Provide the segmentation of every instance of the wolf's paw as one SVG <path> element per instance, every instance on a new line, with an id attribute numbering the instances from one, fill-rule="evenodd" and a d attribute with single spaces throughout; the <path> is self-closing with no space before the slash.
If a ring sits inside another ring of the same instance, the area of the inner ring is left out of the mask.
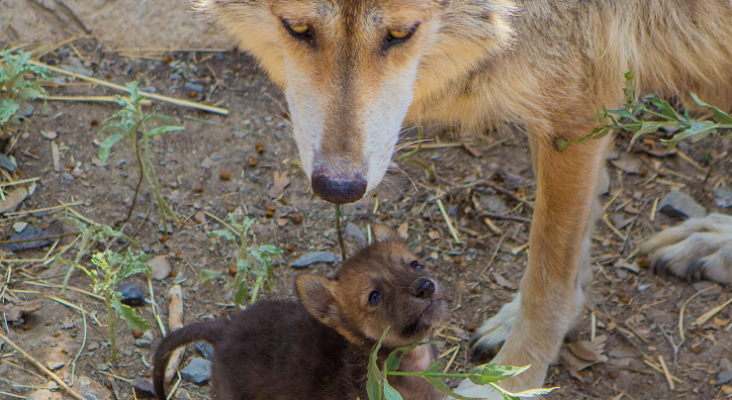
<path id="1" fill-rule="evenodd" d="M 476 336 L 472 338 L 471 343 L 473 350 L 473 357 L 477 359 L 485 359 L 495 354 L 499 345 L 501 345 L 508 337 L 513 326 L 521 316 L 520 306 L 521 296 L 520 293 L 509 303 L 505 304 L 495 316 L 484 322 L 482 326 L 477 330 Z"/>
<path id="2" fill-rule="evenodd" d="M 654 268 L 654 272 L 667 270 L 680 277 L 689 280 L 709 279 L 724 284 L 732 283 L 732 216 L 720 214 L 712 214 L 704 218 L 698 219 L 690 219 L 678 226 L 664 230 L 639 246 L 639 254 L 648 254 L 648 261 Z"/>

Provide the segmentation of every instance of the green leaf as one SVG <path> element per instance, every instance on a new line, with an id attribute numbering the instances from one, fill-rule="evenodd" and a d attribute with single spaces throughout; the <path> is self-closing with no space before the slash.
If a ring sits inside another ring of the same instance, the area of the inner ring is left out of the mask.
<path id="1" fill-rule="evenodd" d="M 671 120 L 680 121 L 681 119 L 674 108 L 666 101 L 662 99 L 654 97 L 649 97 L 648 101 L 655 106 L 660 110 L 662 115 Z"/>
<path id="2" fill-rule="evenodd" d="M 185 127 L 181 126 L 175 126 L 167 125 L 169 126 L 164 126 L 152 129 L 152 130 L 148 132 L 148 136 L 150 137 L 154 137 L 161 134 L 169 132 L 177 131 L 181 131 L 185 130 Z"/>
<path id="3" fill-rule="evenodd" d="M 697 95 L 693 92 L 690 92 L 691 97 L 693 98 L 696 103 L 702 106 L 707 108 L 713 112 L 713 117 L 714 121 L 720 124 L 732 124 L 732 116 L 731 116 L 715 107 L 708 104 L 699 99 Z"/>
<path id="4" fill-rule="evenodd" d="M 494 364 L 484 364 L 472 368 L 469 372 L 468 378 L 474 383 L 480 385 L 484 385 L 490 382 L 498 382 L 517 375 L 527 370 L 531 366 L 529 365 L 521 367 L 509 366 L 502 366 Z"/>
<path id="5" fill-rule="evenodd" d="M 367 382 L 366 387 L 368 396 L 370 400 L 381 400 L 381 380 L 382 374 L 377 364 L 378 352 L 384 339 L 385 339 L 390 327 L 387 327 L 384 332 L 381 338 L 374 346 L 370 354 L 367 370 Z"/>
<path id="6" fill-rule="evenodd" d="M 207 283 L 216 279 L 222 278 L 223 280 L 223 274 L 219 272 L 208 269 L 204 269 L 201 273 L 199 277 L 199 284 L 203 284 Z"/>
<path id="7" fill-rule="evenodd" d="M 429 382 L 435 389 L 444 394 L 450 397 L 455 398 L 461 400 L 473 400 L 474 398 L 465 397 L 457 394 L 452 391 L 444 382 L 437 378 L 432 376 L 427 375 L 423 375 L 423 378 Z"/>
<path id="8" fill-rule="evenodd" d="M 19 108 L 19 104 L 13 100 L 5 99 L 0 106 L 0 124 L 4 124 L 13 117 Z"/>
<path id="9" fill-rule="evenodd" d="M 282 253 L 282 249 L 280 247 L 271 245 L 262 245 L 257 248 L 258 252 L 263 253 L 268 253 L 274 255 L 279 255 Z"/>
<path id="10" fill-rule="evenodd" d="M 425 343 L 417 343 L 412 345 L 400 347 L 396 349 L 390 354 L 386 360 L 385 365 L 386 372 L 398 370 L 400 365 L 401 359 L 410 351 L 422 345 L 425 345 Z"/>
<path id="11" fill-rule="evenodd" d="M 384 384 L 384 394 L 385 400 L 403 400 L 403 398 L 396 389 L 394 389 L 385 379 Z"/>
<path id="12" fill-rule="evenodd" d="M 130 329 L 139 329 L 144 332 L 150 329 L 151 325 L 149 324 L 136 314 L 135 310 L 130 307 L 125 305 L 120 302 L 119 298 L 121 295 L 118 291 L 113 297 L 112 304 L 111 304 L 121 319 L 125 321 Z"/>
<path id="13" fill-rule="evenodd" d="M 711 121 L 699 121 L 690 123 L 690 128 L 676 134 L 672 139 L 666 140 L 661 140 L 664 142 L 669 143 L 670 149 L 673 149 L 680 141 L 689 140 L 697 141 L 717 131 L 717 124 Z"/>
<path id="14" fill-rule="evenodd" d="M 249 296 L 247 287 L 246 282 L 241 282 L 235 289 L 234 287 L 233 303 L 238 305 L 243 304 L 247 300 Z"/>
<path id="15" fill-rule="evenodd" d="M 209 233 L 209 235 L 223 237 L 230 241 L 236 241 L 236 239 L 235 235 L 228 230 L 214 230 Z"/>
<path id="16" fill-rule="evenodd" d="M 655 132 L 660 128 L 660 123 L 654 122 L 644 122 L 640 128 L 635 133 L 631 140 L 631 147 L 635 141 L 642 136 L 651 133 Z"/>

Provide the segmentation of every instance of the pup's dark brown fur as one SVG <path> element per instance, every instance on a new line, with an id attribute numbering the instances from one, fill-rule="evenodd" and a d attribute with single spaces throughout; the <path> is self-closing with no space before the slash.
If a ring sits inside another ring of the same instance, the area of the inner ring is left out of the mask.
<path id="1" fill-rule="evenodd" d="M 417 343 L 428 338 L 434 325 L 447 313 L 446 292 L 421 266 L 395 232 L 383 226 L 374 227 L 375 243 L 363 249 L 345 262 L 335 276 L 327 278 L 310 274 L 299 275 L 296 280 L 299 302 L 294 300 L 262 300 L 227 319 L 192 324 L 171 333 L 158 346 L 154 359 L 153 381 L 158 399 L 165 400 L 164 373 L 171 354 L 176 348 L 195 341 L 205 341 L 214 345 L 215 351 L 212 370 L 211 397 L 216 400 L 283 399 L 366 399 L 366 372 L 370 351 L 387 326 L 391 327 L 379 356 L 382 360 L 396 347 Z M 406 399 L 422 400 L 437 399 L 443 397 L 421 378 L 395 377 L 389 381 Z M 400 370 L 415 371 L 424 370 L 435 357 L 431 346 L 422 346 L 405 355 Z"/>

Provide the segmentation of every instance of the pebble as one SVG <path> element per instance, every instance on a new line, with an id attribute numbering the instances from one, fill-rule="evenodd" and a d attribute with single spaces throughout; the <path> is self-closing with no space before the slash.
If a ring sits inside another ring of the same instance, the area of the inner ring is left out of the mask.
<path id="1" fill-rule="evenodd" d="M 687 218 L 704 218 L 706 215 L 706 210 L 694 200 L 691 196 L 678 190 L 671 190 L 659 203 L 658 208 L 660 212 L 669 217 L 678 219 Z"/>
<path id="2" fill-rule="evenodd" d="M 34 239 L 43 239 L 49 235 L 49 232 L 40 229 L 34 226 L 30 226 L 23 229 L 21 233 L 14 235 L 9 239 L 12 241 L 16 241 Z M 12 243 L 2 246 L 3 249 L 14 252 L 24 250 L 37 248 L 45 246 L 51 243 L 49 240 L 39 240 L 37 241 L 30 242 Z"/>
<path id="3" fill-rule="evenodd" d="M 203 87 L 204 86 L 195 84 L 188 82 L 184 84 L 185 89 L 199 93 L 202 93 L 203 91 Z"/>
<path id="4" fill-rule="evenodd" d="M 34 109 L 34 108 L 31 104 L 27 103 L 23 103 L 17 113 L 17 115 L 23 116 L 24 117 L 28 117 L 32 116 Z"/>
<path id="5" fill-rule="evenodd" d="M 722 287 L 714 282 L 704 281 L 699 281 L 701 282 L 696 282 L 692 284 L 692 286 L 696 292 L 701 292 L 699 295 L 702 297 L 711 297 L 720 295 L 722 292 Z"/>
<path id="6" fill-rule="evenodd" d="M 612 160 L 611 163 L 617 168 L 627 173 L 632 174 L 639 174 L 641 165 L 642 165 L 642 160 L 639 158 L 626 152 L 621 152 L 616 160 Z"/>
<path id="7" fill-rule="evenodd" d="M 482 302 L 485 304 L 491 303 L 493 299 L 493 296 L 491 295 L 486 295 L 482 297 Z"/>
<path id="8" fill-rule="evenodd" d="M 80 376 L 73 389 L 84 398 L 88 400 L 112 400 L 112 395 L 110 391 L 99 383 L 85 376 Z"/>
<path id="9" fill-rule="evenodd" d="M 197 342 L 195 343 L 195 347 L 204 357 L 204 358 L 210 361 L 213 359 L 214 353 L 214 347 L 210 344 L 206 342 Z"/>
<path id="10" fill-rule="evenodd" d="M 154 338 L 152 330 L 148 330 L 143 334 L 142 338 L 135 340 L 135 345 L 139 347 L 143 347 L 146 348 L 151 346 Z"/>
<path id="11" fill-rule="evenodd" d="M 119 160 L 115 165 L 116 168 L 118 168 L 123 165 L 127 163 L 127 160 L 123 159 Z"/>
<path id="12" fill-rule="evenodd" d="M 727 370 L 720 372 L 717 376 L 716 386 L 717 385 L 721 385 L 727 383 L 731 380 L 732 380 L 732 370 Z"/>
<path id="13" fill-rule="evenodd" d="M 12 159 L 7 156 L 3 155 L 5 154 L 0 154 L 0 167 L 10 172 L 14 172 L 17 168 L 15 163 Z"/>
<path id="14" fill-rule="evenodd" d="M 13 229 L 14 229 L 16 233 L 21 233 L 28 225 L 28 223 L 20 221 L 21 222 L 17 222 L 13 225 Z"/>
<path id="15" fill-rule="evenodd" d="M 160 281 L 168 277 L 171 271 L 171 267 L 168 261 L 166 256 L 158 256 L 149 261 L 148 264 L 152 270 L 152 277 L 157 280 Z"/>
<path id="16" fill-rule="evenodd" d="M 485 196 L 481 196 L 479 202 L 482 209 L 488 212 L 499 214 L 505 214 L 510 210 L 506 204 L 504 199 L 500 196 L 496 195 L 489 195 Z"/>
<path id="17" fill-rule="evenodd" d="M 63 49 L 58 52 L 58 57 L 59 59 L 63 59 L 69 56 L 70 52 L 71 51 L 67 49 Z"/>
<path id="18" fill-rule="evenodd" d="M 26 398 L 26 400 L 62 400 L 62 397 L 60 393 L 55 393 L 50 391 L 46 389 L 43 389 L 32 392 Z"/>
<path id="19" fill-rule="evenodd" d="M 56 139 L 58 135 L 57 134 L 55 131 L 47 131 L 43 130 L 42 129 L 41 134 L 44 138 L 48 140 L 52 140 Z"/>
<path id="20" fill-rule="evenodd" d="M 174 230 L 173 224 L 169 222 L 168 221 L 167 227 L 168 231 L 167 233 L 168 235 L 173 234 Z M 164 228 L 162 222 L 158 224 L 158 232 L 163 233 L 164 233 Z"/>
<path id="21" fill-rule="evenodd" d="M 73 181 L 75 178 L 70 173 L 66 172 L 65 171 L 62 175 L 63 179 L 69 181 Z"/>
<path id="22" fill-rule="evenodd" d="M 178 74 L 173 74 L 170 76 L 170 80 L 173 81 L 175 81 L 180 80 L 181 76 Z"/>
<path id="23" fill-rule="evenodd" d="M 293 262 L 292 265 L 293 268 L 303 268 L 319 262 L 328 263 L 333 263 L 340 257 L 336 254 L 331 252 L 315 252 L 313 253 L 309 253 L 302 256 Z"/>
<path id="24" fill-rule="evenodd" d="M 716 205 L 721 208 L 725 208 L 732 207 L 732 189 L 724 188 L 718 188 L 713 191 L 715 199 Z"/>
<path id="25" fill-rule="evenodd" d="M 213 161 L 211 158 L 207 157 L 202 161 L 201 168 L 208 170 L 209 169 L 213 166 Z"/>
<path id="26" fill-rule="evenodd" d="M 358 241 L 359 245 L 363 247 L 366 246 L 366 239 L 363 233 L 359 227 L 353 223 L 348 223 L 345 229 L 346 233 Z"/>
<path id="27" fill-rule="evenodd" d="M 121 301 L 122 303 L 131 307 L 137 307 L 145 305 L 144 295 L 145 296 L 143 287 L 140 284 L 127 281 L 124 281 L 119 283 L 117 287 L 117 291 L 121 293 L 122 297 Z"/>
<path id="28" fill-rule="evenodd" d="M 618 278 L 619 279 L 624 280 L 628 278 L 628 272 L 622 269 L 616 269 L 616 274 Z"/>
<path id="29" fill-rule="evenodd" d="M 132 386 L 137 389 L 144 392 L 154 394 L 154 389 L 152 381 L 138 377 L 132 382 Z"/>
<path id="30" fill-rule="evenodd" d="M 205 382 L 211 378 L 211 362 L 203 358 L 195 358 L 181 371 L 181 377 L 185 380 L 190 382 L 199 383 Z"/>
<path id="31" fill-rule="evenodd" d="M 65 364 L 66 363 L 62 360 L 47 360 L 46 363 L 50 370 L 52 370 L 52 371 L 60 368 L 64 366 Z"/>

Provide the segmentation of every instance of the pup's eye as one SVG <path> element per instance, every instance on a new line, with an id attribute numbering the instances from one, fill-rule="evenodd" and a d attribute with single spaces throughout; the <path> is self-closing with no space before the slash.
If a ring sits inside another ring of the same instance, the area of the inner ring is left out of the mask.
<path id="1" fill-rule="evenodd" d="M 419 262 L 420 261 L 415 260 L 410 263 L 410 266 L 412 269 L 419 270 L 423 267 L 422 266 Z"/>
<path id="2" fill-rule="evenodd" d="M 310 41 L 313 37 L 311 28 L 306 24 L 294 23 L 296 24 L 291 24 L 284 20 L 281 21 L 289 34 L 298 39 Z"/>
<path id="3" fill-rule="evenodd" d="M 372 291 L 369 295 L 368 299 L 369 305 L 375 305 L 380 301 L 381 297 L 381 293 L 377 291 Z"/>
<path id="4" fill-rule="evenodd" d="M 410 28 L 394 29 L 389 31 L 385 39 L 384 43 L 382 47 L 382 52 L 386 52 L 387 49 L 393 46 L 404 42 L 411 38 L 417 29 L 418 25 L 416 25 Z"/>

